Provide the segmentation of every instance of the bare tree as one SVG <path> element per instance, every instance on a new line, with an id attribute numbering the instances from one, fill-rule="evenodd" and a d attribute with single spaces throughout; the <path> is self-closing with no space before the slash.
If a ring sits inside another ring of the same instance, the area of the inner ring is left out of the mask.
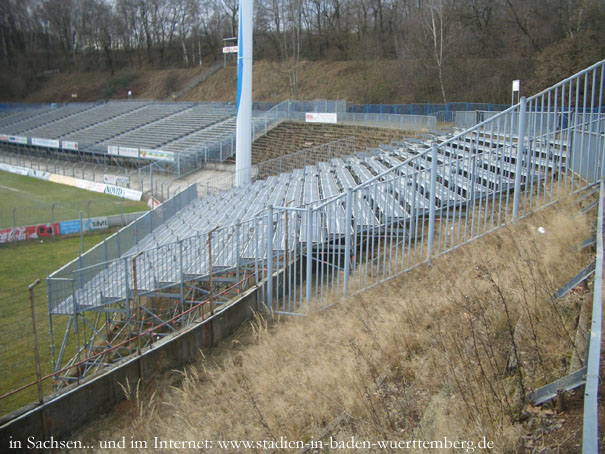
<path id="1" fill-rule="evenodd" d="M 432 43 L 433 57 L 437 68 L 442 98 L 444 104 L 447 103 L 443 77 L 444 39 L 444 13 L 443 0 L 428 0 L 427 4 L 428 16 L 425 22 L 425 28 L 430 35 Z"/>

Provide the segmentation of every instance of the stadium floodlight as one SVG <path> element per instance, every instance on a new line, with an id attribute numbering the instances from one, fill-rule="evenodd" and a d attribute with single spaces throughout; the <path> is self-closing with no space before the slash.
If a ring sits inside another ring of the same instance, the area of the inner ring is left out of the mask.
<path id="1" fill-rule="evenodd" d="M 251 146 L 252 142 L 251 135 L 252 101 L 252 46 L 253 0 L 239 0 L 239 24 L 237 98 L 236 152 L 236 186 L 244 186 L 251 183 Z"/>

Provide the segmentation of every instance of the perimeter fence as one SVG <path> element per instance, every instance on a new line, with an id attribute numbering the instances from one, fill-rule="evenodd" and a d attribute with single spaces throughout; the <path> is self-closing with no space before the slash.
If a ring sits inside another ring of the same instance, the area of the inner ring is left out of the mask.
<path id="1" fill-rule="evenodd" d="M 249 220 L 218 227 L 208 232 L 192 232 L 189 237 L 165 242 L 159 247 L 147 250 L 120 250 L 113 260 L 74 261 L 47 278 L 49 309 L 57 311 L 74 306 L 75 313 L 92 308 L 109 310 L 119 299 L 129 306 L 136 303 L 136 289 L 149 297 L 167 294 L 169 289 L 182 289 L 193 282 L 210 282 L 210 298 L 192 303 L 198 307 L 212 301 L 213 276 L 217 274 L 236 276 L 234 280 L 251 277 L 260 289 L 264 305 L 275 314 L 302 315 L 312 310 L 327 308 L 348 294 L 368 289 L 423 264 L 430 264 L 433 259 L 552 204 L 566 194 L 582 191 L 600 182 L 605 174 L 603 115 L 603 86 L 605 78 L 605 60 L 530 98 L 523 97 L 519 103 L 444 141 L 440 142 L 397 165 L 345 190 L 339 196 L 318 200 L 299 206 L 270 206 Z M 184 315 L 190 313 L 182 291 L 171 294 L 178 300 L 170 320 L 183 326 L 192 320 Z M 129 337 L 128 342 L 166 328 L 166 320 L 159 325 Z M 109 289 L 117 289 L 110 301 L 104 296 Z M 66 372 L 62 364 L 57 362 L 56 374 Z M 68 364 L 67 369 L 80 366 L 79 362 Z M 94 355 L 96 361 L 103 357 L 103 352 Z"/>

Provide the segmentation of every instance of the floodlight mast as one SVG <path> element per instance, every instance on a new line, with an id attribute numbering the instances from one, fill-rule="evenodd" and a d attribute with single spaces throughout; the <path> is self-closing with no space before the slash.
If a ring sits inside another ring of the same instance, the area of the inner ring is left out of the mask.
<path id="1" fill-rule="evenodd" d="M 238 78 L 237 85 L 237 115 L 236 138 L 236 186 L 244 186 L 251 183 L 251 145 L 252 141 L 251 134 L 252 100 L 252 66 L 253 62 L 252 53 L 253 0 L 239 0 Z"/>

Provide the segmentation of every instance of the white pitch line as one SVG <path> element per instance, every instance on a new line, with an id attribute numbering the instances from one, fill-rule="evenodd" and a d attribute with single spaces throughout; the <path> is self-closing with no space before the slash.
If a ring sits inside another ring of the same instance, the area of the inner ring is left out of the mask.
<path id="1" fill-rule="evenodd" d="M 11 187 L 5 186 L 0 184 L 0 188 L 15 192 L 19 192 L 20 193 L 24 191 L 22 191 Z"/>

